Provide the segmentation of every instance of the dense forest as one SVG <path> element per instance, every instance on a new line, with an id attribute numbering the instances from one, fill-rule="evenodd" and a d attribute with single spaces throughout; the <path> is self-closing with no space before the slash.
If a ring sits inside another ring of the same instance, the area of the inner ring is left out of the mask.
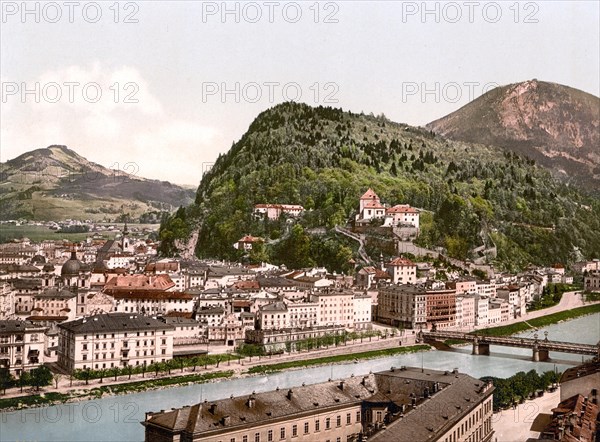
<path id="1" fill-rule="evenodd" d="M 494 243 L 498 248 L 497 267 L 518 270 L 530 264 L 548 265 L 557 262 L 569 263 L 579 259 L 597 257 L 600 250 L 600 199 L 588 196 L 553 179 L 548 172 L 533 161 L 495 147 L 450 141 L 423 129 L 391 122 L 386 117 L 351 113 L 328 107 L 314 107 L 286 102 L 260 114 L 239 141 L 233 145 L 228 153 L 220 156 L 211 170 L 205 174 L 197 191 L 195 203 L 179 210 L 164 220 L 160 228 L 161 254 L 177 254 L 176 240 L 188 237 L 194 229 L 200 229 L 196 252 L 199 257 L 240 259 L 243 255 L 231 246 L 245 233 L 263 237 L 267 241 L 247 258 L 254 261 L 267 259 L 294 267 L 327 264 L 330 270 L 345 271 L 356 247 L 328 230 L 337 225 L 344 225 L 357 212 L 359 196 L 371 186 L 386 204 L 407 203 L 424 210 L 418 243 L 426 248 L 443 247 L 451 257 L 469 259 L 471 248 Z M 299 221 L 281 218 L 277 222 L 258 219 L 251 213 L 256 203 L 302 204 L 307 211 Z"/>

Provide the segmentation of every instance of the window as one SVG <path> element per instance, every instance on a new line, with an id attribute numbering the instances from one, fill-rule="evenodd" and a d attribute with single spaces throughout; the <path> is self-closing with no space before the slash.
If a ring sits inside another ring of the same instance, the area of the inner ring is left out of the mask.
<path id="1" fill-rule="evenodd" d="M 325 427 L 326 430 L 329 430 L 331 427 L 331 420 L 330 418 L 326 418 Z"/>
<path id="2" fill-rule="evenodd" d="M 260 442 L 260 433 L 255 433 L 255 439 L 254 437 L 255 442 Z"/>
<path id="3" fill-rule="evenodd" d="M 292 428 L 292 437 L 297 437 L 297 432 L 298 428 L 297 425 L 293 425 Z"/>
<path id="4" fill-rule="evenodd" d="M 267 440 L 268 442 L 272 442 L 273 440 L 273 432 L 272 430 L 268 430 L 267 436 Z"/>
<path id="5" fill-rule="evenodd" d="M 244 435 L 242 439 L 242 442 L 248 442 L 248 436 L 246 435 Z"/>
<path id="6" fill-rule="evenodd" d="M 304 424 L 304 434 L 308 434 L 309 432 L 309 424 L 310 423 L 306 422 Z"/>
<path id="7" fill-rule="evenodd" d="M 315 422 L 315 432 L 319 432 L 320 430 L 320 421 L 318 418 Z"/>
<path id="8" fill-rule="evenodd" d="M 339 414 L 336 419 L 336 426 L 339 427 L 341 426 L 341 417 Z"/>
<path id="9" fill-rule="evenodd" d="M 351 414 L 349 413 L 347 413 L 346 418 L 346 424 L 349 425 L 351 424 Z"/>
<path id="10" fill-rule="evenodd" d="M 281 427 L 280 432 L 280 439 L 283 440 L 284 440 L 286 436 L 284 435 L 286 434 L 285 427 Z"/>
<path id="11" fill-rule="evenodd" d="M 236 442 L 235 436 L 234 438 L 232 438 L 231 437 L 230 442 Z"/>

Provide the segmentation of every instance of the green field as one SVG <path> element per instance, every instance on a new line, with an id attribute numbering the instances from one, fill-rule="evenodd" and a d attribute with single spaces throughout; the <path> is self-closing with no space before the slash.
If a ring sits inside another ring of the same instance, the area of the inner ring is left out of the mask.
<path id="1" fill-rule="evenodd" d="M 8 242 L 14 239 L 28 238 L 34 242 L 38 242 L 49 239 L 54 240 L 65 239 L 76 242 L 82 241 L 96 232 L 76 233 L 67 233 L 61 232 L 59 233 L 44 226 L 26 225 L 17 226 L 6 224 L 0 224 L 0 243 Z M 158 224 L 130 224 L 130 229 L 133 227 L 141 229 L 146 228 L 157 230 Z M 116 232 L 107 231 L 97 232 L 107 239 L 114 239 Z M 105 225 L 115 225 L 120 226 L 119 224 L 111 223 Z"/>

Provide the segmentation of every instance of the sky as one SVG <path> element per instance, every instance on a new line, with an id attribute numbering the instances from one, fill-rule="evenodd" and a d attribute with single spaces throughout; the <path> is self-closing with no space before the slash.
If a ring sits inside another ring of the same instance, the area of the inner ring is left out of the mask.
<path id="1" fill-rule="evenodd" d="M 135 175 L 197 186 L 204 170 L 242 136 L 259 113 L 279 103 L 291 100 L 386 116 L 393 121 L 422 126 L 453 111 L 496 86 L 534 79 L 560 83 L 600 96 L 600 1 L 513 1 L 490 1 L 427 2 L 417 1 L 315 1 L 213 2 L 209 1 L 41 2 L 1 1 L 0 38 L 0 161 L 4 162 L 23 153 L 54 144 L 66 145 L 90 160 L 112 168 L 128 169 L 135 163 Z"/>

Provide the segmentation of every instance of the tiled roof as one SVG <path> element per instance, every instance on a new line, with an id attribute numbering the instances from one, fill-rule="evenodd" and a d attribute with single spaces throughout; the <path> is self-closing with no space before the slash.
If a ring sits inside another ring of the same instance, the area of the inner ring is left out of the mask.
<path id="1" fill-rule="evenodd" d="M 151 317 L 130 313 L 106 313 L 96 315 L 58 324 L 58 327 L 65 329 L 77 334 L 85 333 L 106 332 L 135 331 L 140 330 L 172 330 L 173 327 Z"/>
<path id="2" fill-rule="evenodd" d="M 386 265 L 391 266 L 415 266 L 415 265 L 411 260 L 403 258 L 397 257 L 391 261 Z"/>
<path id="3" fill-rule="evenodd" d="M 408 205 L 397 205 L 387 209 L 387 213 L 412 213 L 416 214 L 420 212 L 416 209 Z"/>
<path id="4" fill-rule="evenodd" d="M 109 291 L 113 289 L 125 289 L 134 290 L 138 289 L 147 290 L 166 290 L 175 286 L 175 284 L 168 275 L 164 274 L 150 276 L 146 275 L 137 274 L 135 275 L 120 275 L 110 278 L 105 285 L 105 291 Z"/>
<path id="5" fill-rule="evenodd" d="M 16 320 L 0 320 L 0 333 L 11 333 L 27 331 L 35 331 L 41 328 L 37 325 L 28 321 Z"/>
<path id="6" fill-rule="evenodd" d="M 370 188 L 361 196 L 360 200 L 361 199 L 370 199 L 368 200 L 376 199 L 378 200 L 379 198 L 375 192 Z"/>
<path id="7" fill-rule="evenodd" d="M 328 409 L 332 410 L 354 404 L 358 405 L 373 393 L 362 382 L 362 376 L 344 380 L 343 390 L 339 381 L 334 381 L 288 389 L 283 389 L 203 403 L 149 416 L 145 423 L 193 434 L 203 434 L 207 435 L 224 431 L 231 431 L 234 427 L 247 428 L 259 424 L 264 424 L 294 415 L 308 415 Z"/>

